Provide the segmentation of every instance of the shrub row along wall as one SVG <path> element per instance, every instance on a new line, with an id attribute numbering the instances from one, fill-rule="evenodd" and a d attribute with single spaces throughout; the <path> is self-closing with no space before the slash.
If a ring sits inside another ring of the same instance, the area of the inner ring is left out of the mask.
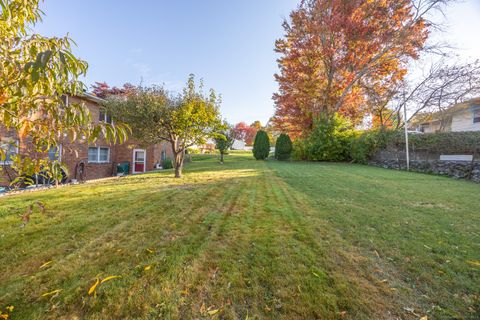
<path id="1" fill-rule="evenodd" d="M 415 134 L 409 134 L 410 158 L 410 169 L 413 171 L 434 174 L 449 176 L 461 179 L 468 179 L 476 182 L 480 182 L 480 132 L 449 132 L 447 133 Z M 402 170 L 406 170 L 405 140 L 402 132 L 391 131 L 387 132 L 367 133 L 376 136 L 369 139 L 375 141 L 374 146 L 367 148 L 369 152 L 366 163 L 386 168 Z M 440 160 L 442 155 L 470 155 L 472 160 L 468 161 L 448 160 Z"/>

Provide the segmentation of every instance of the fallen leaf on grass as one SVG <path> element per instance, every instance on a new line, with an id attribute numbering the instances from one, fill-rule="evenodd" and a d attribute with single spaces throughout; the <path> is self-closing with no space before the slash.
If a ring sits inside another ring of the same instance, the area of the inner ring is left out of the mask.
<path id="1" fill-rule="evenodd" d="M 153 254 L 155 252 L 154 249 L 151 249 L 147 248 L 146 251 L 151 254 Z"/>
<path id="2" fill-rule="evenodd" d="M 49 265 L 54 261 L 51 260 L 47 262 L 46 262 L 39 267 L 40 269 L 44 268 Z"/>
<path id="3" fill-rule="evenodd" d="M 8 306 L 5 308 L 10 312 L 12 312 L 13 311 L 15 307 L 12 305 Z"/>
<path id="4" fill-rule="evenodd" d="M 428 320 L 428 317 L 426 316 L 424 316 L 419 319 L 421 320 Z"/>
<path id="5" fill-rule="evenodd" d="M 467 263 L 475 266 L 479 266 L 480 268 L 480 261 L 470 260 L 466 261 Z"/>
<path id="6" fill-rule="evenodd" d="M 212 316 L 216 314 L 221 310 L 219 309 L 215 309 L 208 311 L 208 313 L 211 317 Z"/>
<path id="7" fill-rule="evenodd" d="M 42 297 L 51 296 L 51 295 L 55 295 L 62 291 L 61 289 L 56 289 L 58 290 L 54 290 L 50 292 L 47 292 L 43 294 L 42 293 Z"/>
<path id="8" fill-rule="evenodd" d="M 108 281 L 113 280 L 111 279 L 121 278 L 121 276 L 109 276 L 101 280 L 99 279 L 101 278 L 96 278 L 96 279 L 95 283 L 91 286 L 88 292 L 88 295 L 90 295 L 95 292 L 96 288 L 101 284 Z"/>
<path id="9" fill-rule="evenodd" d="M 88 295 L 90 295 L 95 292 L 96 289 L 99 284 L 100 284 L 100 280 L 97 278 L 95 283 L 91 286 L 88 292 Z"/>
<path id="10" fill-rule="evenodd" d="M 151 265 L 149 265 L 145 267 L 144 270 L 147 271 L 151 269 Z"/>
<path id="11" fill-rule="evenodd" d="M 0 319 L 8 320 L 9 319 L 9 315 L 7 314 L 0 313 Z"/>
<path id="12" fill-rule="evenodd" d="M 102 282 L 99 283 L 103 283 L 113 279 L 120 278 L 122 277 L 120 276 L 109 276 L 107 277 L 100 281 Z"/>

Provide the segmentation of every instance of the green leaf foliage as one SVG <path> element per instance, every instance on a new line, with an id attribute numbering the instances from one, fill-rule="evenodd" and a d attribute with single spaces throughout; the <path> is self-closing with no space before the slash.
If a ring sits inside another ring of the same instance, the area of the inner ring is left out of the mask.
<path id="1" fill-rule="evenodd" d="M 256 135 L 255 137 L 253 149 L 253 154 L 256 160 L 262 160 L 266 159 L 269 155 L 270 151 L 270 143 L 268 135 L 265 131 L 261 130 L 259 130 Z"/>
<path id="2" fill-rule="evenodd" d="M 275 158 L 278 160 L 286 160 L 290 159 L 293 147 L 292 142 L 288 134 L 282 133 L 277 139 L 275 147 Z"/>
<path id="3" fill-rule="evenodd" d="M 14 157 L 12 167 L 18 176 L 29 175 L 51 168 L 51 174 L 56 176 L 59 169 L 57 164 L 51 164 L 46 152 L 52 147 L 58 146 L 65 139 L 74 140 L 78 137 L 84 137 L 91 143 L 102 136 L 114 143 L 117 138 L 124 142 L 129 129 L 121 125 L 115 126 L 103 123 L 93 124 L 89 111 L 83 104 L 73 103 L 66 106 L 62 103 L 62 95 L 81 95 L 86 87 L 79 79 L 86 74 L 88 66 L 86 62 L 75 57 L 71 52 L 72 40 L 68 37 L 45 37 L 32 33 L 34 25 L 41 19 L 42 13 L 38 0 L 0 0 L 1 7 L 0 18 L 0 125 L 10 133 L 7 137 L 0 136 L 0 143 L 13 136 L 15 140 L 23 142 L 28 141 L 28 151 Z M 5 148 L 0 148 L 0 160 L 4 161 L 6 157 Z"/>
<path id="4" fill-rule="evenodd" d="M 409 146 L 411 151 L 419 150 L 447 154 L 463 153 L 468 154 L 480 154 L 480 132 L 440 132 L 438 133 L 426 133 L 422 134 L 418 133 L 409 133 Z M 403 130 L 370 130 L 357 135 L 352 142 L 350 154 L 352 160 L 359 163 L 366 163 L 378 150 L 385 149 L 405 150 L 405 135 Z"/>
<path id="5" fill-rule="evenodd" d="M 141 87 L 133 87 L 125 95 L 109 97 L 105 106 L 114 120 L 126 123 L 132 128 L 133 136 L 144 145 L 159 143 L 163 141 L 168 141 L 172 147 L 174 157 L 175 177 L 181 177 L 185 151 L 192 146 L 205 144 L 208 139 L 214 139 L 222 136 L 219 132 L 225 129 L 219 110 L 221 100 L 212 89 L 207 95 L 203 90 L 203 85 L 201 81 L 198 90 L 193 76 L 191 74 L 185 87 L 181 94 L 173 94 L 161 86 Z"/>
<path id="6" fill-rule="evenodd" d="M 338 114 L 332 115 L 323 115 L 315 120 L 312 132 L 305 138 L 296 140 L 294 146 L 294 157 L 302 160 L 325 161 L 344 161 L 349 160 L 350 154 L 350 149 L 352 138 L 356 135 L 353 127 L 347 119 Z"/>

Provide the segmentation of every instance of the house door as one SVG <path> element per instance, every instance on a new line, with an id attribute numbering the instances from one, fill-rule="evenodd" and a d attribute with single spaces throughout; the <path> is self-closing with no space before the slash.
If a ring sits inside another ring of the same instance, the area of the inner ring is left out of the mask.
<path id="1" fill-rule="evenodd" d="M 133 165 L 132 172 L 133 174 L 138 173 L 142 173 L 146 171 L 146 151 L 142 149 L 135 149 L 133 153 Z"/>

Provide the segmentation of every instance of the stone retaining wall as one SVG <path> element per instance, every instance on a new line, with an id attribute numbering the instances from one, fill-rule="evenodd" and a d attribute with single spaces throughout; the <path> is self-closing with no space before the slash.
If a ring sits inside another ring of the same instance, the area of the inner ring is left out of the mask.
<path id="1" fill-rule="evenodd" d="M 459 179 L 468 179 L 480 183 L 480 161 L 451 161 L 429 160 L 410 160 L 410 171 L 448 176 Z M 385 168 L 401 170 L 406 170 L 406 161 L 403 159 L 389 159 L 373 158 L 368 164 Z"/>

